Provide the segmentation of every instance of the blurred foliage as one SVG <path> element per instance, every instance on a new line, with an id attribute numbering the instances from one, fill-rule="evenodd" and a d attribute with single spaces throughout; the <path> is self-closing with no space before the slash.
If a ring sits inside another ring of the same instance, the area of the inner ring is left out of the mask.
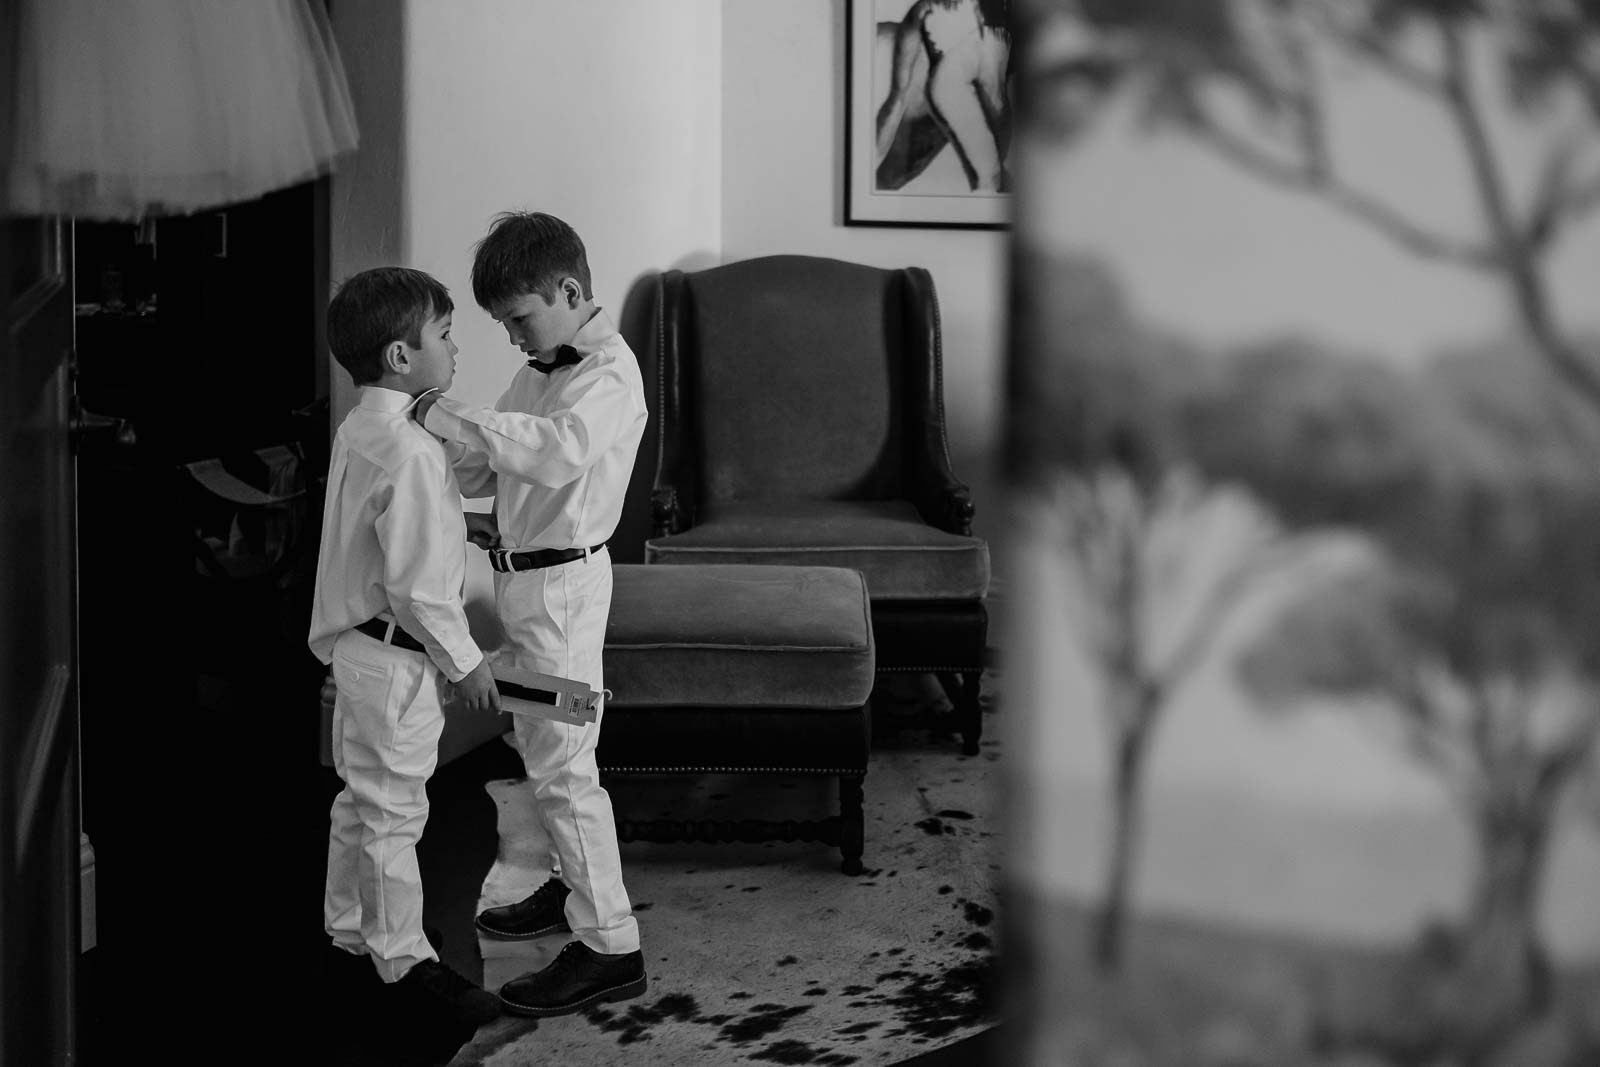
<path id="1" fill-rule="evenodd" d="M 1561 799 L 1594 771 L 1600 709 L 1600 417 L 1515 335 L 1449 350 L 1410 370 L 1306 336 L 1285 335 L 1215 351 L 1146 326 L 1109 269 L 1092 259 L 1049 257 L 1027 252 L 1016 280 L 1018 342 L 1028 347 L 1011 383 L 1013 469 L 1029 498 L 1043 505 L 1077 583 L 1065 590 L 1102 683 L 1113 743 L 1113 869 L 1097 913 L 1095 959 L 1116 967 L 1139 834 L 1142 757 L 1174 693 L 1268 576 L 1287 563 L 1297 577 L 1230 654 L 1243 690 L 1268 710 L 1364 713 L 1454 793 L 1480 853 L 1457 958 L 1401 985 L 1406 995 L 1323 1036 L 1336 1046 L 1397 1052 L 1414 1046 L 1465 1056 L 1534 1034 L 1548 998 L 1548 964 L 1533 921 Z"/>
<path id="2" fill-rule="evenodd" d="M 1600 0 L 1033 0 L 1019 3 L 1023 136 L 1069 145 L 1119 99 L 1148 127 L 1178 130 L 1253 178 L 1314 197 L 1421 256 L 1484 272 L 1503 283 L 1517 322 L 1504 336 L 1441 352 L 1417 369 L 1292 333 L 1216 351 L 1145 323 L 1106 264 L 1037 248 L 1019 226 L 1014 265 L 1006 461 L 1019 488 L 1096 520 L 1109 496 L 1095 486 L 1126 486 L 1121 514 L 1151 517 L 1174 469 L 1199 472 L 1192 498 L 1246 489 L 1289 539 L 1341 529 L 1361 535 L 1368 551 L 1352 566 L 1310 576 L 1249 636 L 1235 664 L 1246 691 L 1272 709 L 1335 705 L 1346 714 L 1368 709 L 1459 796 L 1481 852 L 1461 958 L 1427 983 L 1426 1038 L 1454 1054 L 1504 1040 L 1539 1009 L 1542 953 L 1532 921 L 1560 796 L 1594 768 L 1600 693 L 1600 341 L 1571 335 L 1553 313 L 1543 269 L 1557 238 L 1600 204 L 1600 174 L 1593 166 L 1600 115 Z M 1330 148 L 1329 109 L 1333 69 L 1371 74 L 1434 103 L 1465 149 L 1463 177 L 1483 211 L 1460 235 L 1434 229 L 1349 180 Z M 1123 550 L 1099 599 L 1122 612 L 1101 628 L 1103 673 L 1140 698 L 1123 738 L 1135 752 L 1158 720 L 1164 680 L 1131 605 L 1157 592 L 1155 554 Z M 1539 149 L 1529 196 L 1511 196 L 1486 118 L 1493 109 L 1535 117 L 1573 103 L 1578 106 Z M 1064 471 L 1086 490 L 1074 496 L 1051 489 Z M 1236 601 L 1243 584 L 1219 586 Z M 1137 774 L 1119 784 L 1136 794 Z"/>
<path id="3" fill-rule="evenodd" d="M 1542 360 L 1600 412 L 1600 364 L 1571 342 L 1554 312 L 1542 268 L 1560 238 L 1600 206 L 1600 5 L 1593 0 L 1036 0 L 1020 6 L 1018 111 L 1023 139 L 1070 146 L 1119 100 L 1144 128 L 1176 131 L 1252 180 L 1312 198 L 1418 256 L 1483 273 L 1503 285 L 1535 358 Z M 1446 133 L 1461 144 L 1461 176 L 1481 216 L 1456 232 L 1407 210 L 1345 158 L 1350 139 L 1335 136 L 1334 106 L 1351 70 L 1380 79 L 1428 105 Z M 1508 149 L 1492 135 L 1491 116 L 1510 112 L 1537 132 L 1531 152 L 1532 191 L 1514 190 Z M 1051 210 L 1048 194 L 1037 193 L 1021 214 Z"/>
<path id="4" fill-rule="evenodd" d="M 1136 94 L 1142 115 L 1154 122 L 1191 123 L 1203 117 L 1210 105 L 1204 94 L 1216 90 L 1239 94 L 1267 116 L 1315 122 L 1319 71 L 1330 55 L 1361 59 L 1382 73 L 1442 89 L 1442 76 L 1416 59 L 1425 35 L 1483 30 L 1491 36 L 1493 60 L 1505 74 L 1506 102 L 1526 112 L 1545 106 L 1559 93 L 1574 89 L 1600 117 L 1600 59 L 1593 54 L 1600 39 L 1600 4 L 1593 0 L 1029 0 L 1018 5 L 1017 18 L 1031 43 L 1027 58 L 1028 119 L 1059 135 L 1072 135 L 1089 116 L 1084 109 L 1105 101 L 1113 88 Z"/>
<path id="5" fill-rule="evenodd" d="M 1175 461 L 1196 466 L 1209 481 L 1247 486 L 1291 529 L 1346 527 L 1368 534 L 1399 562 L 1447 578 L 1454 595 L 1479 615 L 1532 609 L 1549 619 L 1571 653 L 1600 668 L 1600 426 L 1600 417 L 1531 353 L 1532 342 L 1514 336 L 1441 352 L 1415 373 L 1305 336 L 1283 336 L 1216 353 L 1142 324 L 1110 271 L 1101 262 L 1032 255 L 1018 273 L 1018 336 L 1031 358 L 1012 363 L 1010 445 L 1017 480 L 1047 485 L 1051 471 L 1115 463 L 1149 485 Z M 1498 637 L 1482 650 L 1511 647 Z M 1600 354 L 1600 343 L 1587 342 L 1583 350 Z"/>

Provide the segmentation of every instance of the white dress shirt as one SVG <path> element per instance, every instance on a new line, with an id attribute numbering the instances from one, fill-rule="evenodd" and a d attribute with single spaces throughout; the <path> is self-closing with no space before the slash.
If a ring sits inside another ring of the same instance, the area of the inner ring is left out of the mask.
<path id="1" fill-rule="evenodd" d="M 398 391 L 369 386 L 361 388 L 359 403 L 340 425 L 332 450 L 309 636 L 311 651 L 325 664 L 331 661 L 334 642 L 341 632 L 386 613 L 423 645 L 430 659 L 450 681 L 457 682 L 478 665 L 483 656 L 469 631 L 463 607 L 466 537 L 458 483 L 440 444 L 409 416 L 413 398 Z"/>
<path id="2" fill-rule="evenodd" d="M 598 310 L 571 341 L 582 361 L 547 373 L 524 365 L 492 409 L 473 408 L 445 396 L 429 408 L 425 416 L 427 428 L 444 439 L 463 493 L 468 497 L 495 496 L 494 511 L 504 550 L 585 548 L 600 545 L 615 532 L 647 417 L 641 372 L 636 357 L 603 310 Z"/>

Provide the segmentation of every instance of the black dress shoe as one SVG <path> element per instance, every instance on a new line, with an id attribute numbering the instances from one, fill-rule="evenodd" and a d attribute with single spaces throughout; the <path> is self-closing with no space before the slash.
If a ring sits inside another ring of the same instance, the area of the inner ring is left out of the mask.
<path id="1" fill-rule="evenodd" d="M 569 1014 L 595 1003 L 619 1001 L 638 996 L 645 992 L 647 984 L 641 951 L 607 956 L 596 952 L 576 940 L 565 946 L 553 961 L 541 970 L 511 980 L 501 987 L 499 999 L 505 1010 L 521 1015 L 548 1016 Z"/>
<path id="2" fill-rule="evenodd" d="M 412 966 L 401 979 L 387 986 L 389 996 L 407 1007 L 452 1022 L 476 1027 L 493 1020 L 501 1014 L 501 1002 L 496 996 L 479 987 L 446 965 L 436 960 L 427 960 Z"/>
<path id="3" fill-rule="evenodd" d="M 570 893 L 570 888 L 557 879 L 552 878 L 520 902 L 487 909 L 475 917 L 475 926 L 491 938 L 502 940 L 521 940 L 534 938 L 548 933 L 571 931 L 564 914 L 564 904 Z"/>
<path id="4" fill-rule="evenodd" d="M 370 955 L 364 950 L 356 954 L 330 942 L 324 954 L 324 975 L 329 981 L 350 987 L 366 985 L 380 981 Z"/>

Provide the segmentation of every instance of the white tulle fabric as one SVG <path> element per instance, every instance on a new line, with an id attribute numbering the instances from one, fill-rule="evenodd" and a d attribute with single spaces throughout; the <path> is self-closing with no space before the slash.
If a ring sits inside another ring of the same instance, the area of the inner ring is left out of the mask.
<path id="1" fill-rule="evenodd" d="M 256 197 L 322 175 L 358 141 L 349 89 L 324 8 L 318 0 L 22 0 L 14 152 L 6 184 L 7 206 L 14 214 L 66 214 L 101 220 L 136 220 L 148 215 L 183 214 Z"/>

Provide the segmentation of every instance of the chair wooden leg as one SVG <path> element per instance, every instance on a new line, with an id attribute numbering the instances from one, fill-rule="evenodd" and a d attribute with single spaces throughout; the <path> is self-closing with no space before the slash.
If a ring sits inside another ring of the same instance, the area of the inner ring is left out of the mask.
<path id="1" fill-rule="evenodd" d="M 963 672 L 963 685 L 962 703 L 957 709 L 960 719 L 964 744 L 963 751 L 965 755 L 978 755 L 982 730 L 982 711 L 980 703 L 981 671 Z"/>
<path id="2" fill-rule="evenodd" d="M 840 821 L 840 838 L 839 845 L 842 857 L 841 868 L 843 873 L 853 876 L 861 874 L 863 869 L 862 857 L 864 850 L 864 791 L 863 787 L 864 775 L 847 775 L 839 775 Z"/>
<path id="3" fill-rule="evenodd" d="M 955 720 L 963 741 L 962 752 L 967 755 L 978 755 L 982 729 L 980 698 L 981 671 L 941 672 L 937 676 L 951 703 Z"/>

